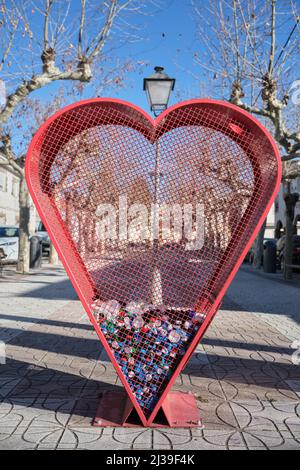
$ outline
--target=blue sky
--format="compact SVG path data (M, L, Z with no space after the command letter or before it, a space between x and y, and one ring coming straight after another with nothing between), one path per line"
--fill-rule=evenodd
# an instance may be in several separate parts
M152 9L152 15L143 16L137 15L131 20L141 39L133 43L126 43L110 52L111 44L115 46L118 40L115 35L103 51L112 55L107 65L111 65L118 59L121 64L128 60L145 64L136 66L133 71L127 72L123 88L116 89L116 87L106 88L102 96L119 98L132 102L150 113L143 87L143 77L153 74L153 68L157 65L164 66L166 71L172 78L176 78L176 85L169 104L191 98L204 97L222 98L216 82L212 80L213 73L208 74L194 62L194 53L197 52L200 57L205 60L205 47L197 39L195 17L190 0L158 0L160 8ZM277 35L278 43L277 51L278 55L294 24L290 16L284 15L286 0L278 0L278 23L283 23ZM69 89L70 83L59 81L33 93L29 97L39 99L44 102L49 102L61 87ZM23 63L22 49L25 40L21 35L18 39L17 47L20 57L12 66L10 71L22 71ZM33 25L33 31L36 36L41 35L42 23L38 13L29 11L28 15ZM73 14L71 21L79 21L80 0L72 0ZM95 97L95 92L93 86L86 85L80 99ZM23 135L24 129L15 129L15 143L26 145ZM292 66L288 79L292 81L300 78L297 66ZM41 72L40 50L36 49L36 71ZM94 17L89 27L91 35L95 27L99 28L99 19ZM8 92L12 91L14 84L7 83ZM27 124L27 116L21 120L25 128ZM24 65L31 63L24 54ZM67 97L67 102L74 101L74 97ZM300 0L295 0L296 5L300 7ZM266 38L266 48L269 49L268 38ZM300 34L300 26L295 34ZM226 98L230 92L226 89ZM96 69L93 75L97 75Z
M112 51L112 61L118 59L121 63L129 59L147 64L147 66L137 66L134 71L128 73L123 88L118 90L114 88L105 90L105 95L128 100L148 111L148 105L142 87L143 77L151 74L155 65L164 66L167 73L176 79L176 87L171 99L171 104L179 100L211 94L218 99L218 92L216 87L212 88L211 83L205 84L207 77L203 69L196 65L193 56L195 52L205 61L205 47L197 38L194 12L191 5L191 0L156 0L160 8L150 7L150 0L145 2L153 14L144 16L136 15L129 19L137 29L140 40L134 43L126 43ZM285 41L294 23L281 13L286 9L286 0L278 0L278 23L283 22L283 26L277 34L278 47L276 53L280 52L280 47ZM42 29L42 19L37 12L33 14L29 10L28 17L35 36L41 39ZM33 93L31 97L37 97L43 100L49 100L52 93L61 85L68 86L67 82L60 82ZM22 71L22 66L30 63L30 59L23 54L14 61L10 71ZM70 21L79 21L80 7L80 0L72 0L72 12ZM40 72L41 66L39 58L40 50L35 51L36 72ZM88 27L91 31L102 23L96 16ZM17 44L18 52L22 51L26 38L19 36ZM91 97L95 91L86 84L83 97ZM111 44L115 45L116 41L112 37L112 44L110 40L103 51L109 51ZM198 5L205 4L207 0L198 0ZM300 8L300 0L295 0L295 4ZM77 41L77 23L74 32ZM8 92L12 91L8 82ZM297 74L297 69L291 72ZM299 26L297 34L300 34ZM266 40L266 48L269 47ZM96 69L93 75L97 75ZM114 34L116 39L116 30Z
M198 88L198 84L190 73L195 68L191 51L195 42L195 25L192 16L192 10L188 1L182 0L164 0L166 4L165 10L160 11L154 16L147 19L148 26L146 33L146 41L135 44L132 57L149 63L149 67L143 68L144 76L152 75L154 65L160 65L165 67L165 71L173 78L176 78L176 87L169 104L179 101L176 92L180 91L186 98L194 96L199 93ZM118 96L123 99L127 99L132 102L148 111L149 109L145 95L142 89L142 77L138 73L134 73L129 78L129 88L119 91Z
M190 98L199 96L198 83L190 73L195 67L193 60L192 51L195 44L196 27L192 17L192 11L190 0L159 0L160 8L151 8L152 14L144 16L136 15L131 21L141 39L133 43L125 43L119 46L115 36L107 44L103 55L113 47L111 63L106 64L111 66L115 60L119 60L121 64L129 59L134 63L139 62L144 65L137 65L134 70L127 73L122 88L108 87L100 96L117 98L132 102L150 113L149 107L143 87L143 78L152 74L155 66L159 65L164 67L169 76L176 79L175 89L170 99L169 105ZM66 81L53 83L31 94L29 98L34 98L46 103L51 101L61 87L67 90L71 87L71 83ZM17 153L23 152L27 145L28 136L24 140L24 130L27 126L27 117L21 119L22 125L20 129L14 128L14 145ZM41 36L41 24L40 19L36 13L32 15L29 11L30 18L36 38ZM95 88L85 83L84 90L78 99L85 99L95 97ZM40 72L41 65L38 55L36 61L36 71ZM79 8L80 0L72 0L74 7ZM18 71L20 67L19 62L17 65L13 64L10 70L14 68ZM20 36L17 44L21 49L23 40ZM67 104L74 101L74 97L67 97ZM14 84L13 81L8 88L8 92L12 91ZM74 13L79 19L79 10ZM94 76L97 76L97 69L94 69Z
M134 43L125 44L113 52L114 57L124 61L130 59L134 62L142 62L146 65L136 67L134 71L128 73L123 87L119 89L113 88L107 88L102 96L124 99L133 103L149 112L149 106L143 88L143 78L153 73L154 66L159 65L164 67L169 76L176 79L176 86L169 104L185 99L199 95L199 88L197 82L191 73L196 68L193 62L192 50L195 46L196 30L192 15L192 9L189 0L161 0L162 8L154 9L151 15L144 17L137 16L134 21L141 39ZM54 92L62 83L35 92L35 96L45 100L49 100L49 89ZM81 98L88 98L93 96L93 89L87 85ZM111 47L108 43L107 48Z

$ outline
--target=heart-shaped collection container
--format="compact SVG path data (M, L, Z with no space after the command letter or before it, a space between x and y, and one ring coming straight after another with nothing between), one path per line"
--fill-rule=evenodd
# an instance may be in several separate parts
M123 383L143 425L152 424L173 383L195 349L216 312L227 289L251 245L276 196L281 178L280 155L272 139L263 126L249 114L230 104L211 100L194 100L173 106L155 120L130 103L112 99L92 99L75 104L63 109L46 121L33 138L26 160L26 177L33 200L88 315Z

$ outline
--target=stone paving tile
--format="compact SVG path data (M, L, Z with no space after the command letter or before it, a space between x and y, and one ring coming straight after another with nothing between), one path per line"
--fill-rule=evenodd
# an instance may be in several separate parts
M120 390L120 382L89 323L79 302L72 298L68 303L61 299L56 310L49 307L45 316L35 313L35 308L40 308L40 302L26 305L27 316L30 309L30 320L15 305L10 317L6 314L4 332L9 340L7 344L7 364L0 366L0 449L172 449L183 450L206 449L300 449L300 368L291 362L290 336L285 335L291 320L282 317L281 332L277 321L266 321L273 316L245 311L230 298L225 299L226 308L218 314L202 343L195 352L187 366L173 388L182 391L194 391L205 428L190 429L95 428L90 425L96 412L101 394L104 390ZM27 294L23 283L16 287L20 295ZM37 279L36 290L44 291L45 284ZM62 299L61 290L62 285L57 292L51 287L53 295ZM62 271L60 280L65 281Z
M295 394L300 398L300 380L296 380L292 379L293 380L286 380L286 383Z

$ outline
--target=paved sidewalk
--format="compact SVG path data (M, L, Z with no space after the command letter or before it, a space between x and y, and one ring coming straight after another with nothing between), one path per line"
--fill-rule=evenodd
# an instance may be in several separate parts
M0 366L0 449L176 449L180 450L211 449L300 449L300 366L292 363L291 343L300 338L299 308L300 288L295 284L287 285L254 272L251 268L243 267L237 276L218 314L204 339L175 386L179 391L191 390L196 394L205 429L175 429L171 430L92 428L91 422L96 410L101 392L108 388L119 390L121 385L105 355L63 270L50 268L26 278L11 275L8 282L0 279L0 339L6 341L7 363Z

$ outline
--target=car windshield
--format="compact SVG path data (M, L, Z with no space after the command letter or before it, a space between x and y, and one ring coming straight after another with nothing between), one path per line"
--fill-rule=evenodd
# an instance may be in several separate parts
M40 222L38 226L38 231L43 232L41 231L45 231L46 233L46 229L43 223L44 222Z
M19 231L19 229L18 228L10 227L0 227L0 237L4 238L9 237L18 237Z

